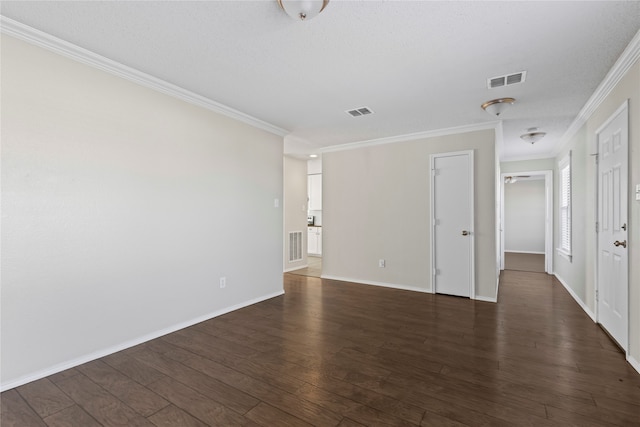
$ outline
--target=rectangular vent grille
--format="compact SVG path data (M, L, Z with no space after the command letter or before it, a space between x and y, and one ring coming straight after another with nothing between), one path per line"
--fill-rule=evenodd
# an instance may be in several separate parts
M289 262L293 262L302 260L302 231L289 232Z
M360 116L372 114L373 112L370 108L366 107L362 107L346 111L347 113L353 117L358 117Z
M514 84L523 83L525 80L526 75L526 71L522 71L517 73L489 78L487 81L488 88L491 89L510 85Z

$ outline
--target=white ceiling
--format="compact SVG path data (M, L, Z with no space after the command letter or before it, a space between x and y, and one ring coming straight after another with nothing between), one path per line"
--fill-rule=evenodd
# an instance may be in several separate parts
M548 157L574 119L640 27L640 1L528 1L496 2L474 1L332 1L320 15L307 22L296 22L280 10L276 0L254 1L71 1L19 2L1 1L2 15L193 92L286 130L287 150L309 153L325 147L496 121L479 106L490 99L508 96L518 100L503 116L503 160ZM526 70L526 82L500 89L487 89L487 78ZM548 135L533 146L518 138L529 127L537 127ZM353 119L344 111L366 105L375 113Z

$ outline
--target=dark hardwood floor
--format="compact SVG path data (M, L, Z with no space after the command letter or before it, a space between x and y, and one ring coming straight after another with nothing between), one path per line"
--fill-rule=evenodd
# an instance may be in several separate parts
M640 377L602 330L589 319L557 281L547 274L505 271L502 277L498 304L284 274L285 295L242 309L138 346L2 393L2 426L231 426L373 426L377 425L490 426L640 426Z

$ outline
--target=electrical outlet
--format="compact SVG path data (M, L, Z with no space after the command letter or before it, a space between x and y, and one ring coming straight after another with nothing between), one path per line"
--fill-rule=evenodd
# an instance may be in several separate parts
M226 277L221 277L220 280L220 287L221 289L226 287Z
M381 268L385 268L386 264L386 261L383 259L379 259L378 266Z

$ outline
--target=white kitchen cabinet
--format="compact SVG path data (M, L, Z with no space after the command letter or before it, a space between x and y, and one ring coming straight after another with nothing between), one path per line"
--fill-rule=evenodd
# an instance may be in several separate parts
M313 174L308 176L308 188L309 206L309 210L316 211L322 210L322 174Z
M322 255L322 227L308 227L308 254L313 255Z

